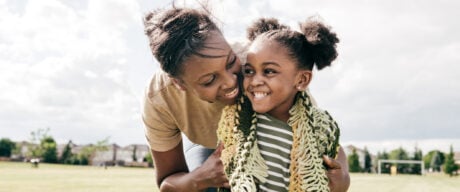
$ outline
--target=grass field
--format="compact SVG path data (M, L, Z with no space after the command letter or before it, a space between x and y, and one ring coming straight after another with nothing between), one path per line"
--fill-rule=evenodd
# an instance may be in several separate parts
M59 192L63 191L70 192L91 192L95 191L102 192L128 192L145 191L156 192L153 169L141 168L108 167L108 168L88 166L72 166L49 164L40 164L38 168L33 168L27 163L0 162L0 192L22 192L27 191L36 192ZM351 181L350 192L397 192L401 191L420 192L456 192L460 191L460 177L456 177L450 178L444 174L428 175L423 176L405 175L392 176L386 175L362 174L351 174Z
M109 167L105 170L103 167L85 166L72 166L53 164L40 164L38 168L32 168L29 163L0 162L0 192L90 192L122 192L159 191L155 190L154 171L150 168L137 168Z
M368 174L350 174L351 182L349 190L351 192L420 192L460 192L460 177L450 177L446 175L441 173L442 174L428 174L423 176L417 175L403 175L391 176L387 174L386 175Z

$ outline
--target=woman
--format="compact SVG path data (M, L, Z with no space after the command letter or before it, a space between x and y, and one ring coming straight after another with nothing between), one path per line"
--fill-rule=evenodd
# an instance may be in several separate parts
M226 105L233 104L239 92L237 76L240 72L241 61L232 50L215 24L211 20L207 13L192 9L185 9L173 8L166 10L158 10L147 14L144 21L145 32L148 37L151 50L164 72L158 72L152 79L145 98L143 119L146 129L146 136L150 146L154 160L157 183L161 191L198 191L213 187L228 187L228 181L225 175L220 157L221 145L206 159L206 152L200 156L204 161L193 162L196 148L202 152L214 148L217 142L216 131L222 108ZM340 163L330 159L324 158L330 169L328 175L332 191L347 191L349 180L344 152L340 151L339 156ZM185 152L182 143L188 139L197 144L190 147L185 144ZM344 169L340 169L340 164L345 165Z

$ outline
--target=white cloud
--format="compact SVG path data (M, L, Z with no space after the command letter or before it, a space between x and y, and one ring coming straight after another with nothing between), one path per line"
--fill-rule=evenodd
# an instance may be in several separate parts
M435 3L424 1L418 3L386 1L382 2L352 1L329 2L325 1L266 1L262 2L241 2L233 11L245 16L235 17L232 11L217 14L224 23L228 22L224 29L225 34L231 39L236 37L244 38L246 26L258 17L275 17L285 24L292 26L312 15L317 14L336 31L341 41L339 45L339 57L332 67L316 73L311 86L311 90L321 106L331 112L338 121L342 129L342 142L366 140L388 141L419 139L456 139L460 136L459 121L454 115L460 113L460 92L456 91L460 86L459 45L460 37L454 34L460 33L460 27L455 24L455 18L459 17L460 13L451 7L459 7L456 1L446 1Z
M45 1L29 1L25 6L23 14L14 13L7 9L1 15L8 19L0 20L2 26L8 26L1 30L0 50L8 50L1 55L0 89L7 90L0 97L3 115L12 117L11 119L1 118L1 135L6 135L10 128L18 130L13 137L19 139L27 139L30 131L40 128L50 127L52 131L58 135L58 140L74 139L78 142L90 142L110 136L134 134L122 134L123 130L132 127L137 127L139 144L144 142L140 119L134 119L133 114L139 115L139 98L129 86L125 72L128 58L127 41L124 36L132 23L139 22L140 14L139 7L136 2L116 1L90 1L78 10L59 1L49 0Z
M456 116L460 113L460 67L458 63L460 59L460 25L456 24L455 18L460 18L459 3L455 1L432 2L384 1L379 2L357 1L242 1L212 1L212 12L221 23L225 35L231 42L245 39L245 28L258 17L274 17L293 27L308 17L317 14L336 31L341 41L338 46L339 57L332 67L315 73L311 89L320 106L330 111L341 125L343 143L357 143L370 141L396 143L429 140L433 143L443 143L442 139L458 142L460 121ZM51 127L51 133L61 140L72 139L76 142L92 142L111 136L111 141L123 143L145 143L139 111L142 90L150 74L159 67L151 55L142 27L142 15L151 9L169 7L171 2L141 0L135 1L85 1L71 2L54 0L36 1L10 1L0 0L0 91L0 134L20 139L27 139L29 132L38 128Z

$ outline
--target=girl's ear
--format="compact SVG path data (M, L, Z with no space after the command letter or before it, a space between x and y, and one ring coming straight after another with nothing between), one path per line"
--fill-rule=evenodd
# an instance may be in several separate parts
M306 90L308 86L311 81L312 76L312 72L309 70L300 70L297 76L296 83L296 88L300 91L304 91Z
M170 76L170 77L172 80L174 84L179 90L186 91L186 87L184 82L180 79L176 78Z

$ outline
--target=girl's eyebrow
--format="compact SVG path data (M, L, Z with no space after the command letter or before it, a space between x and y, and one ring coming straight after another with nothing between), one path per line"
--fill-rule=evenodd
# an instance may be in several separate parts
M263 62L262 65L265 66L270 65L274 65L280 67L282 66L276 62L272 61L265 61L267 62Z
M263 61L262 66L274 65L280 67L282 66L276 62L270 61L266 61L268 62L264 62ZM251 64L247 62L248 63L243 64L243 66L253 66Z

